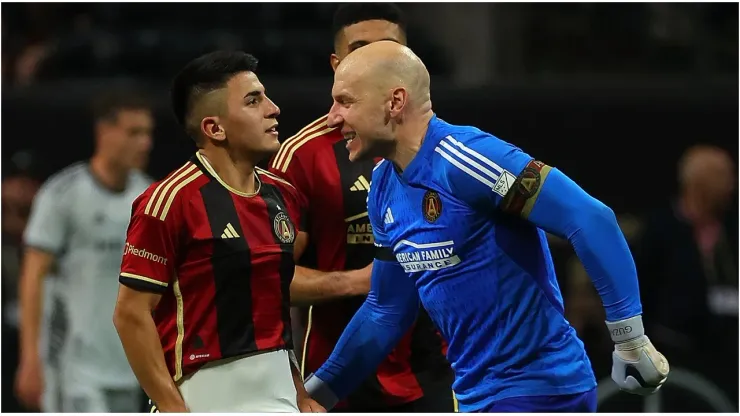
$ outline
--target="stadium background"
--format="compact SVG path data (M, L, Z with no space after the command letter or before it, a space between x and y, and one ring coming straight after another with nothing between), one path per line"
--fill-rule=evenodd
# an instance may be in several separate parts
M517 145L551 165L558 166L592 194L614 209L631 244L638 243L647 213L669 204L677 191L677 163L682 152L695 143L714 144L728 151L737 164L738 140L738 4L418 4L401 4L409 17L409 45L423 58L432 74L432 96L436 112L452 123L475 125ZM181 132L168 108L167 94L170 77L188 60L214 49L242 49L260 58L259 75L269 95L281 108L281 140L329 110L332 74L327 60L332 48L331 25L334 4L7 4L2 5L2 179L23 173L42 179L75 161L89 157L93 149L90 100L113 83L131 83L145 88L154 99L157 118L155 142L148 173L158 179L176 167L193 152L192 142ZM686 385L667 385L657 401L616 395L599 407L603 411L711 411L719 399L700 398L702 388L723 392L737 410L738 390L737 307L733 313L715 318L730 322L725 332L711 334L721 347L708 356L699 346L704 339L677 346L681 353L668 357L673 367L702 373L713 385L689 379ZM603 325L603 313L592 289L583 290L584 274L568 245L553 237L552 246L569 317L586 344L598 378L608 377L611 345ZM12 302L16 285L5 247L15 244L7 235L3 216L3 408L5 412L17 347L13 342ZM733 263L737 271L737 194L724 224L730 232ZM737 273L727 285L737 289Z

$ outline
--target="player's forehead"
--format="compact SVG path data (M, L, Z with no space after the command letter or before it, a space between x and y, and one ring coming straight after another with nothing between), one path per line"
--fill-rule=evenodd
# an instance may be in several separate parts
M332 89L332 96L336 98L336 97L341 96L355 96L358 92L358 84L356 75L349 71L342 71L336 73L334 83Z
M257 92L261 93L265 93L265 88L255 73L246 71L235 74L232 78L230 78L226 84L229 95L243 97L251 93Z
M405 40L400 28L397 24L384 20L376 19L378 20L369 20L356 23L348 26L343 29L343 34L344 46L348 47L348 53L358 48L377 41L386 40L394 41L405 45Z

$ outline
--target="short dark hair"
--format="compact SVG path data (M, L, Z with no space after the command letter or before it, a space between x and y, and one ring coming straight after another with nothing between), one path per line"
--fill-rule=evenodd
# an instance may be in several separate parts
M404 33L406 32L407 23L405 14L398 6L392 3L347 3L339 6L336 10L333 17L333 37L335 40L340 32L346 27L358 23L370 20L382 20L397 24Z
M171 89L171 103L174 114L179 124L184 127L187 133L197 142L198 137L196 132L188 131L187 119L194 104L205 93L222 88L235 75L242 72L256 72L258 61L254 56L240 51L216 51L201 56L188 63L174 78Z
M115 121L120 111L125 110L149 110L153 107L149 97L141 91L135 87L129 86L117 86L106 90L105 92L95 98L92 103L92 108L93 118L95 122L106 121Z

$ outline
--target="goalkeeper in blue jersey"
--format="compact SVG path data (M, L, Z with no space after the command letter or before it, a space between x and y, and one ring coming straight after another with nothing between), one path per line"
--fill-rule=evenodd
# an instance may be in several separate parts
M596 410L596 383L584 346L564 317L563 305L544 231L569 239L592 279L606 309L607 325L614 343L612 378L625 391L645 395L656 391L666 379L670 366L644 334L635 265L612 211L584 191L560 171L532 158L520 149L474 127L450 125L432 112L429 75L420 59L407 48L390 41L380 41L353 51L337 68L332 92L334 103L327 121L342 128L352 160L382 157L373 174L367 209L378 249L373 266L371 292L346 329L328 361L305 381L309 393L328 409L352 391L385 358L413 322L420 301L449 343L448 358L455 371L454 389L462 411L501 412L592 412Z

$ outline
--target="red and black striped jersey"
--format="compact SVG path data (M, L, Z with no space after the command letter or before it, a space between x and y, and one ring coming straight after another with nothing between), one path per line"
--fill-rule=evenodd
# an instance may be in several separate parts
M161 181L154 184L134 201L119 280L125 286L163 294L153 314L170 373L176 381L208 362L255 352L293 348L290 318L290 285L294 272L293 249L300 212L295 189L285 181L261 169L255 169L258 191L251 195L237 191L222 181L204 156L198 153L190 161Z
M298 191L304 229L309 234L309 244L298 264L324 271L337 271L363 268L372 262L375 251L373 235L367 212L367 197L375 161L350 162L346 144L339 129L328 127L327 116L322 116L285 141L270 163L270 171L292 183ZM365 408L379 408L411 402L423 396L424 377L430 374L438 376L451 371L444 355L444 343L423 308L416 324L381 365L375 374L337 408L355 406ZM303 347L302 371L305 376L317 370L328 358L346 326L364 301L365 296L314 305L307 310L303 318L306 329Z

